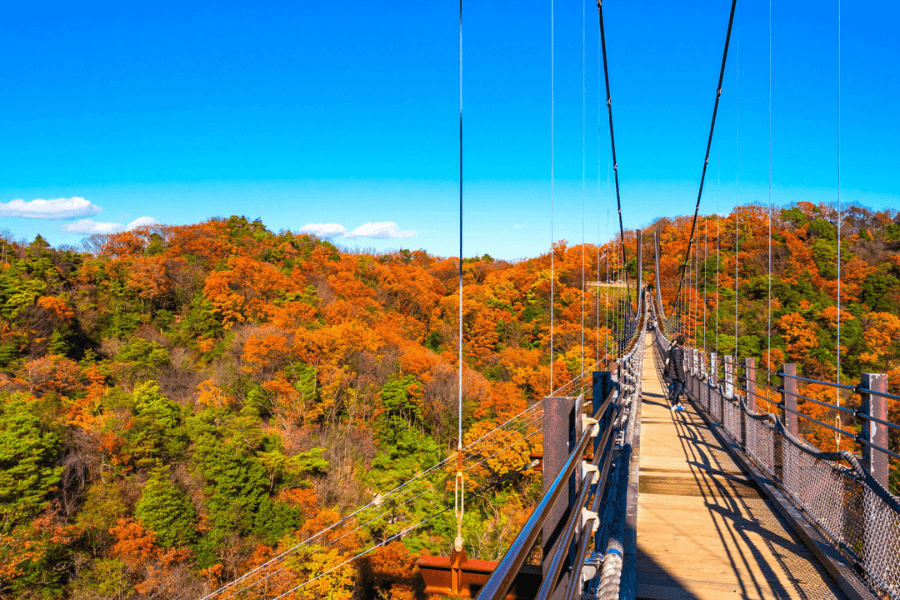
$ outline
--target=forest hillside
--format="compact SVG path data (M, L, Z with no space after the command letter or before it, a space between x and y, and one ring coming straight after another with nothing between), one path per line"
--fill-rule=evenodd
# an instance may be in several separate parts
M51 247L39 237L30 243L3 235L0 244L0 598L198 598L340 519L453 453L457 442L459 262L408 249L378 254L347 251L312 236L270 232L262 222L234 217L185 226L154 226L88 239L83 249ZM463 437L467 444L549 394L551 256L511 263L484 256L463 260ZM836 234L830 208L803 204L773 213L772 365L795 360L807 377L835 380ZM709 349L766 361L767 217L765 209L748 205L727 216L700 218L700 259L694 265L692 338ZM888 372L893 393L900 391L900 217L854 208L845 214L842 242L842 381L854 382L861 371ZM635 235L626 231L625 266L617 244L571 246L562 240L554 246L554 388L613 353L622 328L625 271L632 286L637 273ZM540 437L519 440L515 452L486 453L482 467L471 472L473 496L464 521L468 556L496 560L503 552L540 492L540 475L523 469ZM307 597L413 597L419 593L411 565L421 553L445 553L456 532L452 510L302 592ZM436 472L430 492L374 522L360 523L333 545L308 544L279 576L241 598L271 597L372 544L391 538L453 500L444 475ZM659 220L645 230L661 232L662 297L671 304L688 241L690 219ZM652 246L644 247L644 281L654 285ZM822 446L829 443L818 431L803 431ZM900 406L893 404L892 421L900 419ZM735 336L734 298L740 312Z

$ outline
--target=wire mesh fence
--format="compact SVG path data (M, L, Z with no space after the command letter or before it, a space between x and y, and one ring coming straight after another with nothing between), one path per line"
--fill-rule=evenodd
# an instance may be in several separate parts
M726 388L725 371L716 372L713 362L708 372L695 353L693 363L687 373L689 393L699 407L718 423L759 469L778 486L840 553L869 586L885 597L900 600L900 503L860 462L860 458L848 451L823 452L786 428L783 418L771 413L757 413L757 399L771 400L771 391L782 393L784 389L773 386L759 394L749 391L747 386L734 386L729 394ZM850 419L845 419L844 428L857 425ZM854 432L841 429L847 436L854 436ZM798 410L796 416L807 417ZM828 423L817 421L828 428ZM668 344L660 344L661 350Z

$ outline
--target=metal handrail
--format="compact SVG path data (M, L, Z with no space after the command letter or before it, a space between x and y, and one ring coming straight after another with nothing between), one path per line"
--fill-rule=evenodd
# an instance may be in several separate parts
M566 553L564 549L569 547L576 531L576 527L582 518L580 508L584 506L592 486L596 483L595 495L601 495L605 486L608 471L609 459L612 454L607 446L611 440L611 433L616 427L616 419L612 418L604 432L598 448L603 448L603 452L596 452L592 461L593 466L598 467L602 455L607 457L603 472L598 471L598 481L582 482L582 489L571 511L563 531L557 542L558 551L554 554L541 585L535 597L536 600L543 600L551 593L562 568ZM594 415L594 420L606 413L611 402L615 396L615 390L612 390L604 402Z
M596 507L603 495L609 480L615 439L611 434L622 426L623 403L613 407L613 400L617 397L622 399L629 384L620 380L619 390L613 388L592 417L597 421L612 408L613 412L603 432L592 462L594 466L599 467L602 459L603 465L598 471L595 481L583 482L582 488L565 524L562 533L556 542L557 550L552 559L536 598L544 598L550 594L561 571L570 546L582 518L582 511L589 496L594 495L590 505ZM590 441L596 437L584 433L560 471L481 591L477 600L499 600L504 598L532 548L551 509L558 499L575 469L581 462ZM637 328L630 351L617 362L624 367L626 377L632 368L639 346L636 342L643 338L643 328ZM586 543L583 539L579 545L579 551L583 553ZM571 588L566 593L574 593ZM643 323L643 317L637 321Z
M900 430L900 425L880 419L859 410L833 404L814 399L799 393L791 393L790 395L797 398L814 403L821 406L837 410L851 415L857 418L875 422L895 430ZM864 393L884 396L884 394L879 394L868 389L858 386L852 389L858 393ZM765 383L757 383L757 386L763 387L775 391L780 392L785 391L779 387L775 387ZM736 378L745 382L749 379L744 375L735 374ZM811 381L815 383L824 383L830 385L838 385L820 381L807 379L806 381ZM810 420L816 420L803 414L798 412L799 415ZM741 391L747 391L745 387L741 387ZM857 434L847 434L853 437Z
M478 600L501 600L506 596L515 578L525 561L540 532L542 526L552 508L567 485L563 485L569 478L580 463L589 442L594 438L584 434L571 454L518 535L478 595Z
M833 404L814 399L799 393L790 392L790 395L800 400L808 401L821 406L843 412L857 418L877 423L894 430L900 430L900 424L894 423L880 419L859 410ZM779 401L776 406L801 417L808 421L814 422L836 432L843 434L856 441L870 447L899 458L900 454L895 453L887 448L871 444L857 433L844 430L823 422L799 411L787 407ZM888 397L892 395L872 391L860 386L851 386L785 374L779 370L776 375L780 376L849 390L855 393L864 393ZM765 383L757 382L757 386L781 393L785 389ZM737 381L747 382L746 373L741 374L736 371L732 374ZM715 384L707 382L707 386L718 389L722 387L720 381ZM754 393L755 397L771 403L770 399ZM773 373L766 369L758 368L757 371ZM747 388L742 386L737 388L747 393Z
M858 393L864 393L874 395L885 398L890 399L900 400L900 396L891 394L884 392L880 392L876 391L860 386L856 386L855 391Z

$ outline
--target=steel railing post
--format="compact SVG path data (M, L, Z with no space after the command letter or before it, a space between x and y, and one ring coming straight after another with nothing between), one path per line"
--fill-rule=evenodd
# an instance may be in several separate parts
M709 396L707 383L708 379L707 358L707 354L705 351L701 351L699 356L700 366L700 370L698 390L698 401L708 412L708 400ZM706 397L704 400L704 393L705 392Z
M724 363L724 371L725 389L724 394L726 398L730 399L734 397L734 390L733 381L734 367L733 358L730 354L723 357Z
M782 378L781 395L781 400L780 407L782 410L782 421L786 430L794 436L798 435L797 394L798 389L796 375L796 363L787 363L782 365L782 368L779 374Z
M748 414L756 415L756 370L755 359L751 358L746 358L744 362L745 376L745 403ZM742 443L745 454L748 452L748 424L749 416L745 414L741 410L742 418Z
M577 405L580 398L566 397L548 397L544 399L543 428L543 494L547 494L550 485L560 473L577 441L581 411ZM568 483L568 492L564 491L550 509L542 528L542 545L544 564L549 564L549 558L556 551L560 550L557 543L572 505L576 501L578 469L570 477ZM563 581L567 580L564 574Z
M593 387L592 414L596 414L612 390L612 379L610 371L598 371L593 373ZM609 419L608 415L603 415L600 421L601 430L605 430ZM599 435L594 439L594 452L597 453L600 442Z
M864 465L878 482L888 490L889 462L887 454L862 443L862 453ZM884 421L888 421L887 406L887 399L883 396L860 390L862 399L859 414L869 416ZM888 448L888 427L863 417L861 435L864 440L879 448ZM887 393L887 374L862 373L860 387L874 392Z
M773 448L775 474L778 481L787 486L785 479L785 472L788 444L784 440L784 435L790 434L798 435L798 422L796 413L797 407L797 394L796 363L787 363L783 365L778 373L782 380L779 390L780 396L779 408L781 409L781 420L786 434L774 436L774 450Z

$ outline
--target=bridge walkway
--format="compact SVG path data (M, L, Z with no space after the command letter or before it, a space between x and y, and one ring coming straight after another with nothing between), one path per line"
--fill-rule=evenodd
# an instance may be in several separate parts
M662 600L701 599L845 599L844 595L815 557L771 507L748 476L741 470L692 406L686 402L684 412L672 413L666 399L654 334L645 336L645 357L642 376L643 396L641 414L640 470L637 521L637 598Z

